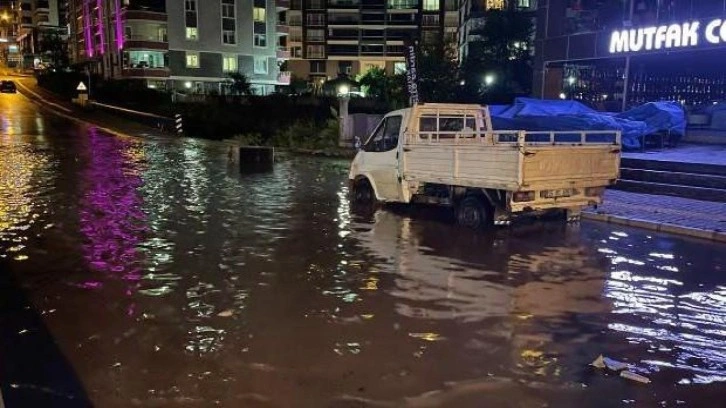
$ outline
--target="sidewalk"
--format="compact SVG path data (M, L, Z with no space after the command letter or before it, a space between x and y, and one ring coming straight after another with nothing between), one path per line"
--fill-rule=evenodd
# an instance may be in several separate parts
M583 218L623 225L711 240L726 243L726 203L711 202L675 197L634 193L615 190L607 190L605 196L605 203L596 210L589 210L583 213Z
M118 136L155 137L166 138L173 136L162 132L154 128L104 112L98 110L88 111L38 86L35 79L31 77L19 77L14 80L18 85L18 91L31 100L59 115L83 124L93 125L104 131Z

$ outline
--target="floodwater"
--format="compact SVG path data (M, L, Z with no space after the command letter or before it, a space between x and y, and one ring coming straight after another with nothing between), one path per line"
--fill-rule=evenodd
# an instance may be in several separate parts
M240 176L229 163L225 147L194 140L121 139L55 119L27 104L17 104L0 126L0 273L11 276L26 296L85 396L62 390L44 364L29 368L39 376L0 378L7 405L15 389L53 394L69 406L120 407L440 407L721 406L726 387L726 250L717 244L588 222L579 225L533 224L479 235L456 227L438 214L420 210L383 209L370 216L351 213L346 184L347 162L307 158L282 158L271 174ZM637 383L588 366L600 354L631 364L633 371L651 378L652 384ZM29 342L41 331L21 319L15 337ZM0 367L13 356L0 356Z

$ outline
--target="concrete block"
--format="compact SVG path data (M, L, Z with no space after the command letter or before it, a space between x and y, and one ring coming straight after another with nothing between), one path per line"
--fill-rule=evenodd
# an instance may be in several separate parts
M269 147L245 146L243 147L239 147L239 159L240 171L243 173L251 173L268 172L273 170L274 162L274 148Z

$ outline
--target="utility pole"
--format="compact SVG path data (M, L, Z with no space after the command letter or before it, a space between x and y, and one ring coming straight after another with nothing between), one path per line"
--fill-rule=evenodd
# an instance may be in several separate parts
M625 62L625 69L623 81L623 85L622 102L621 111L626 111L627 107L629 84L629 77L631 65L631 56L627 54ZM629 23L631 27L634 15L634 10L635 0L630 0L629 17Z

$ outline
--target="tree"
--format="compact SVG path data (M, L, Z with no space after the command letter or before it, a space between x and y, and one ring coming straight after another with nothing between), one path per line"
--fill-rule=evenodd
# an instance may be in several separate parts
M239 72L229 73L228 77L231 82L230 87L230 91L235 95L249 95L253 94L253 90L250 82L248 78L245 74Z
M456 47L452 42L438 41L433 41L420 46L417 53L418 89L421 102L456 102L460 100L459 84L460 82L459 68L456 58L455 51Z
M41 36L38 47L40 52L49 58L55 66L68 66L67 42L57 33L51 32L49 33L45 33Z
M385 70L379 67L371 67L366 73L359 77L358 82L362 87L365 94L366 95L373 98L384 99L386 96L386 83L388 80Z
M489 102L509 102L515 95L530 94L532 86L531 50L532 46L533 23L530 15L516 10L492 10L487 12L483 26L471 32L471 35L479 36L480 40L470 43L469 52L462 64L462 72L465 83L469 91L484 97Z

